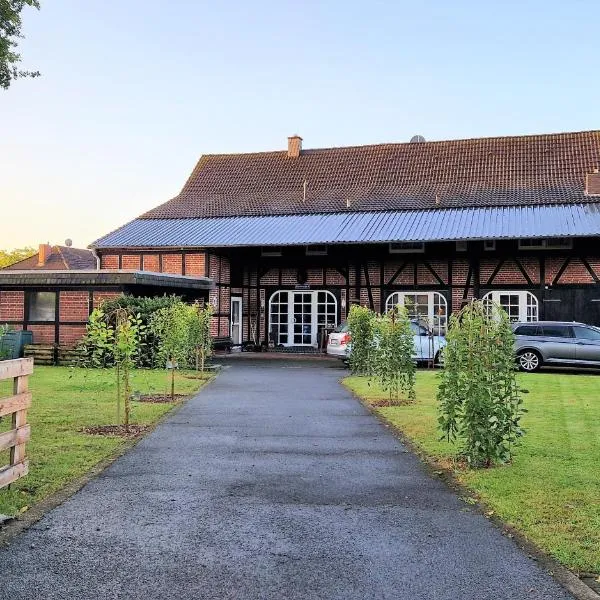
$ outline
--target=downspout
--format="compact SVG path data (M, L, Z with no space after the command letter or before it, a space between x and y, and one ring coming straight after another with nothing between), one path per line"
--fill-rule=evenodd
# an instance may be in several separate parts
M96 270L100 270L101 268L101 260L99 256L96 251L96 249L92 247L90 249L93 255L96 260Z

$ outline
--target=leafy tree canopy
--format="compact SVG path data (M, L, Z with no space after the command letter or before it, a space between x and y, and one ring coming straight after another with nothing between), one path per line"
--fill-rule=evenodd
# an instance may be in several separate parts
M12 81L20 77L37 77L41 73L21 70L17 67L21 61L21 56L15 51L17 46L17 40L23 37L21 33L22 20L21 19L21 12L25 5L39 9L39 0L0 0L0 88L8 89Z
M9 250L0 250L0 268L3 268L24 259L36 254L36 249L29 247L24 247L24 248ZM5 0L0 0L0 7L4 1Z

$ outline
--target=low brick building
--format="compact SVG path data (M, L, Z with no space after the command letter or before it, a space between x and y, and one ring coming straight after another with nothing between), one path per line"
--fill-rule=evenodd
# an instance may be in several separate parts
M303 150L299 136L289 138L287 151L202 156L179 195L93 243L104 270L129 268L211 278L217 285L209 294L215 309L213 334L230 335L237 344L248 340L285 347L316 346L322 327L337 324L346 317L350 304L361 303L381 312L396 303L406 303L416 315L426 318L440 331L446 331L448 315L473 298L489 297L501 303L515 320L574 319L600 325L600 173L600 131L573 133Z
M13 329L32 331L34 343L69 347L75 345L85 333L89 314L107 299L112 299L124 293L140 296L154 296L166 294L178 294L190 300L206 299L213 282L204 277L185 277L181 275L142 271L138 268L103 271L97 269L97 258L90 250L78 249L67 246L52 246L41 244L38 254L0 270L0 324L7 324Z

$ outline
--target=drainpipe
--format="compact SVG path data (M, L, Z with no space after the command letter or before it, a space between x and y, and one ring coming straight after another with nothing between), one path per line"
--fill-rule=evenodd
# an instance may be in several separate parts
M100 270L101 263L100 258L97 253L95 248L90 248L91 251L96 260L96 269L99 270Z

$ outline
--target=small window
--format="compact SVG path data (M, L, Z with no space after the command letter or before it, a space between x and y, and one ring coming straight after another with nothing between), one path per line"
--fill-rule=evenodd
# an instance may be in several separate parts
M261 256L264 257L278 257L282 256L282 251L281 247L275 246L271 246L273 247L262 247L261 250Z
M306 245L306 255L319 256L323 256L328 254L328 245Z
M468 243L465 241L457 241L456 244L456 251L459 252L466 252L468 249Z
M581 339L593 341L600 342L600 330L586 327L575 326L573 327L576 338Z
M517 327L515 331L515 335L530 336L539 336L539 327L537 326L524 325L524 326Z
M571 327L562 325L543 325L543 335L546 337L554 337L571 338L572 336Z
M484 240L483 246L485 251L495 251L496 249L496 240Z
M405 253L420 252L424 252L425 246L424 242L393 242L389 244L389 253Z
M29 299L29 303L28 320L31 322L51 322L55 321L56 311L56 292L35 292L30 294Z
M572 238L528 238L524 239L519 239L518 244L519 249L529 250L534 249L569 249L573 247L573 242Z

